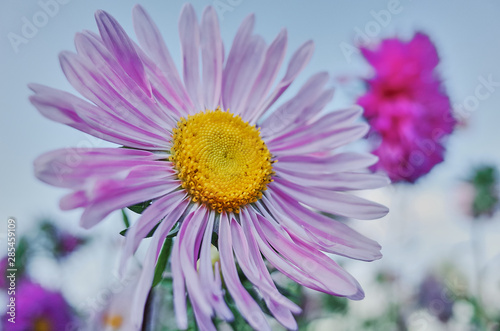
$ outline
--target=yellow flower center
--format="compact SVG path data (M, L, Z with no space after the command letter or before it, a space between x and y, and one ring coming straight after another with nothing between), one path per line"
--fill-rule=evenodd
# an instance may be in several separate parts
M260 136L259 130L245 122L241 118L218 108L214 111L208 110L189 117L187 119L181 118L173 132L173 145L170 159L178 173L178 177L182 182L182 187L190 194L192 201L201 203L219 212L239 212L240 207L260 199L273 174L271 154Z
M123 318L121 315L115 314L105 314L103 318L103 324L106 326L108 326L115 330L120 328L122 326L123 322Z
M48 318L44 317L39 317L34 321L33 330L36 331L49 331L53 330L51 322Z

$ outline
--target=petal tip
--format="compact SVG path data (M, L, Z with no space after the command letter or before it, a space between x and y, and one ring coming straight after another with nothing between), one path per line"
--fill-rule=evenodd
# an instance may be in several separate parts
M358 291L354 294L346 297L349 299L357 301L361 300L365 298L365 294L363 290L360 288L358 288Z
M110 15L106 12L103 10L98 9L94 14L94 16L97 22L103 21L101 20L106 17L110 17Z
M145 12L145 11L144 7L140 4L135 4L132 9L133 12L137 12L135 11L141 12Z

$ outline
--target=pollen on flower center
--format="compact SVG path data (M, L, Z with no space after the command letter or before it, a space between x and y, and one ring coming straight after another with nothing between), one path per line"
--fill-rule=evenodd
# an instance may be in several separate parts
M178 173L178 177L182 182L182 186L190 195L193 201L202 203L218 211L239 212L240 207L260 199L273 174L271 154L261 137L259 130L245 122L239 117L218 108L214 111L208 110L189 117L187 119L181 118L173 132L173 141L170 159Z
M118 329L122 326L123 322L123 318L121 315L115 314L105 314L103 318L104 325L112 327L114 329Z
M33 330L36 331L48 331L52 330L52 328L50 320L45 317L40 317L36 319L33 326Z

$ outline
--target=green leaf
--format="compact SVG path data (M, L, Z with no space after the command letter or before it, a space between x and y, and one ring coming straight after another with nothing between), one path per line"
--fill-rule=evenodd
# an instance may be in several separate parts
M179 221L169 233L167 236L167 238L172 238L176 236L179 231L180 227L180 223Z
M122 213L122 215L123 221L127 229L128 228L130 227L130 223L127 215L124 209L121 209Z
M346 298L334 296L334 295L323 294L323 306L327 311L332 312L343 314L346 314L348 310L348 301Z
M142 213L145 209L151 205L152 201L150 200L148 201L147 201L130 206L126 207L130 210L138 214L142 214Z
M154 233L158 227L160 223L159 223L154 226L154 228L143 238L148 238L152 237ZM130 229L128 228L127 228L123 230L119 233L123 236L125 236L127 232Z
M162 247L155 269L154 277L152 287L154 287L160 283L163 277L163 273L166 267L171 252L173 239L167 237Z
M217 233L214 232L212 235L211 241L212 245L216 247L218 250L218 237Z
M299 305L300 305L303 300L303 287L300 285L292 281L289 281L285 284L278 284L280 283L275 284L279 292L286 297L295 303Z

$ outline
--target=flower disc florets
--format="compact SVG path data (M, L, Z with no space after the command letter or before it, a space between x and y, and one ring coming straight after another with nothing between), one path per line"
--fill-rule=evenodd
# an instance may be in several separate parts
M231 113L222 111L218 108L214 111L208 110L189 117L187 119L181 118L173 132L173 143L170 160L178 172L178 177L182 182L182 186L190 195L193 201L202 203L217 211L238 212L240 207L255 202L262 197L262 193L272 180L273 171L272 164L272 156L261 137L258 129L243 121L240 116L235 116Z

